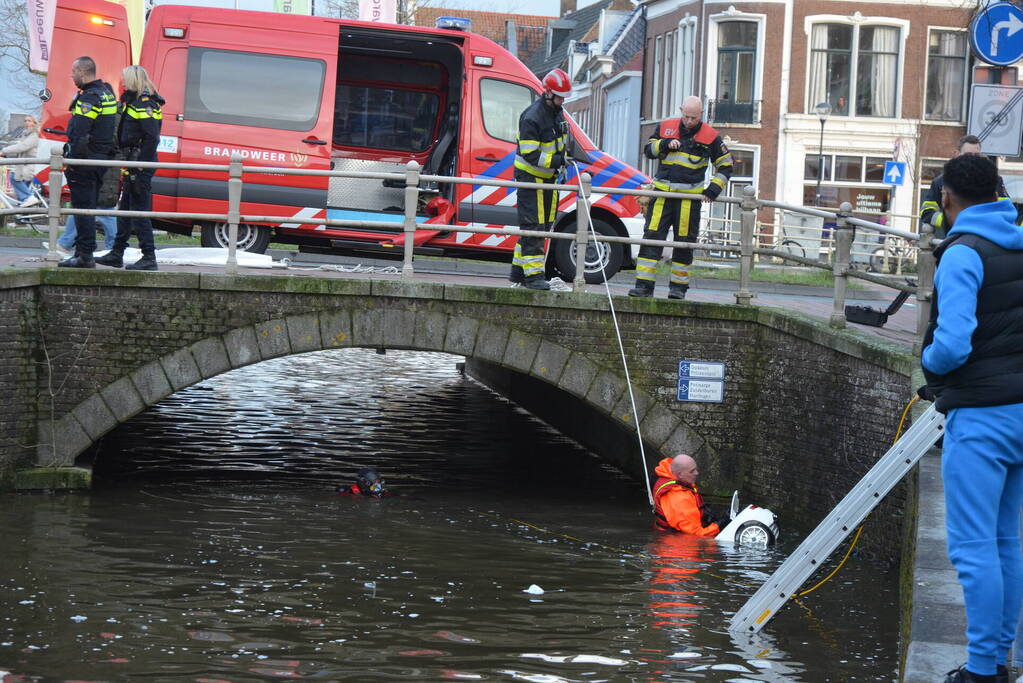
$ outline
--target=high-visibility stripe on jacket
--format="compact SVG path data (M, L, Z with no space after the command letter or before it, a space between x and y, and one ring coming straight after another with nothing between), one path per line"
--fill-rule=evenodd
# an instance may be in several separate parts
M70 158L90 158L107 159L112 156L114 149L115 124L117 113L117 100L110 86L101 80L95 80L83 86L69 106L72 115L67 128L68 146L67 153Z
M715 199L724 189L732 173L733 160L726 146L715 129L702 121L690 131L682 128L680 119L670 119L662 122L643 149L647 157L661 160L654 181L654 186L656 190L701 194ZM672 139L678 139L681 145L675 150L668 148ZM706 180L707 168L712 165L714 172L710 182Z
M517 141L517 151L514 164L516 168L538 178L548 179L556 177L564 165L568 136L568 125L562 112L547 105L545 98L538 98L520 114Z
M157 161L157 149L159 142L163 116L161 107L166 101L158 94L146 90L141 93L127 91L121 96L122 116L119 124L118 137L119 147L128 159L143 161Z

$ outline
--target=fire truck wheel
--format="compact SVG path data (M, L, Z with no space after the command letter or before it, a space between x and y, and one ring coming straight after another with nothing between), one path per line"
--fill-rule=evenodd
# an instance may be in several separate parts
M585 281L590 284L601 283L610 278L620 269L623 262L625 244L587 241L585 258ZM575 242L568 240L557 240L553 247L555 267L565 281L571 281L575 276L576 271L575 254ZM619 236L613 227L602 220L593 219L593 228L599 235ZM575 221L570 221L567 227L571 230L575 230Z
M237 249L255 253L265 253L270 241L270 232L268 228L260 226L245 224L238 224ZM201 230L201 247L228 248L228 223L203 223Z

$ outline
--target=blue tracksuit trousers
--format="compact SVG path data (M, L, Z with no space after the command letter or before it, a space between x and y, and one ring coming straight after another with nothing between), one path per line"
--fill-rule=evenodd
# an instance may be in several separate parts
M991 407L951 409L947 415L942 468L945 494L949 559L957 570L966 605L968 652L967 670L980 675L994 675L998 664L1005 664L1008 651L1014 641L1023 593L1023 555L1020 542L1020 511L1023 504L1023 403Z

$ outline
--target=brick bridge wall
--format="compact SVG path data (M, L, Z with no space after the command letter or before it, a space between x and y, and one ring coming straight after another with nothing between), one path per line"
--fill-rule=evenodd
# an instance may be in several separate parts
M34 465L67 464L107 431L176 391L228 370L282 355L349 346L443 351L467 357L471 367L507 388L509 396L564 427L606 459L637 476L640 470L632 415L607 302L604 296L542 293L516 289L356 279L175 273L44 270L1 274L0 379L10 402L0 420L0 485L9 484L13 470ZM647 299L617 299L616 306L630 364L648 462L685 450L699 458L705 490L721 494L741 487L746 497L812 523L821 518L889 446L902 406L910 394L908 378L915 362L901 351L851 331L833 331L820 322L776 309ZM726 400L721 404L676 402L674 393L679 359L727 362ZM868 545L892 561L899 552L903 492L892 495ZM617 439L586 439L586 434L618 434ZM529 405L529 396L542 397L541 405Z

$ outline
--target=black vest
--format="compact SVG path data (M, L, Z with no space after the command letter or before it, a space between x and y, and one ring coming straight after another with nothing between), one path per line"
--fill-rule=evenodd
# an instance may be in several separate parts
M963 365L942 376L923 369L928 385L935 395L937 409L944 413L953 408L993 406L1023 402L1023 251L1005 249L986 239L972 234L960 234L945 240L933 253L938 263L944 251L954 244L965 245L975 250L982 260L985 273L977 297L977 326L971 338L972 351ZM932 343L938 317L938 297L935 289L930 316L930 322L923 341L923 349Z

